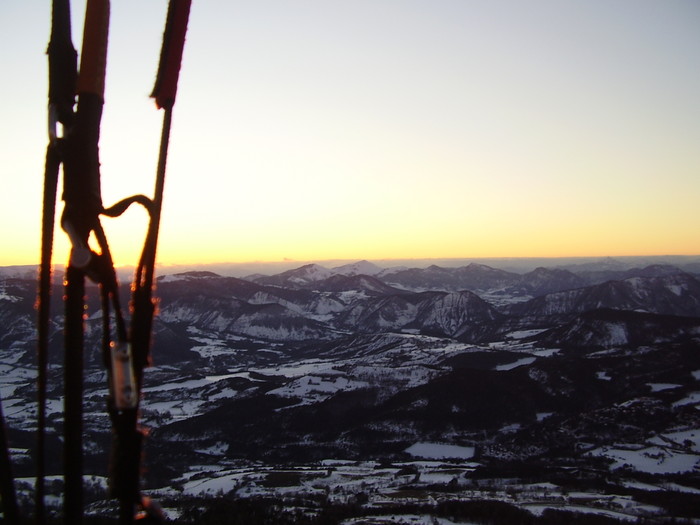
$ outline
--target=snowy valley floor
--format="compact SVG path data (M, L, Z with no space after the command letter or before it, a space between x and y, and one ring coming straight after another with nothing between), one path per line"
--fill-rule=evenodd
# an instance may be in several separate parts
M247 523L243 521L217 521L216 514L261 512L267 516L261 523L412 524L492 523L576 523L571 516L578 516L578 523L671 523L700 523L700 429L693 425L653 434L647 439L633 442L613 441L601 446L581 443L579 456L515 461L482 456L484 447L458 443L460 439L415 440L396 457L377 460L327 459L305 463L252 461L230 457L229 444L215 439L192 442L188 457L173 458L170 466L180 471L165 484L151 481L147 493L162 504L169 519L179 523ZM244 380L244 385L266 383L274 372L274 384L268 384L266 396L302 398L302 405L291 405L296 410L327 400L339 391L356 389L360 381L378 380L369 376L363 359L307 359L247 371L215 365L215 347L204 345L197 350L206 354L212 368L199 367L196 374L187 375L168 367L152 369L153 386L147 387L144 409L149 425L186 423L245 391L237 381ZM410 370L394 370L393 383L424 385L435 372L435 363L449 356L488 350L506 357L488 366L503 375L556 355L552 350L535 348L519 341L527 334L516 334L511 342L471 349L445 341L414 349ZM97 434L108 432L100 407L104 393L103 373L94 370L86 395L88 411L93 417L88 445L95 453L95 473L85 477L91 515L107 517L116 513L113 501L104 500L108 480L97 473L105 467L106 441ZM1 384L7 421L29 433L32 409L20 394L31 389L33 374L13 353L3 352ZM373 357L375 375L392 366L394 355L407 349L396 345ZM58 511L61 503L61 479L53 476L49 483L49 504ZM23 472L31 467L31 447L11 449L16 463ZM678 395L673 405L689 410L698 405L697 391L690 390L687 395ZM504 425L496 434L501 438L529 432L523 423ZM651 382L648 388L650 394L666 395L678 387L673 383ZM33 478L21 477L17 481L21 496L29 503ZM50 414L58 419L61 409L61 396L50 399ZM407 334L401 344L423 344L427 339ZM596 378L602 384L610 383L612 372L597 371ZM538 411L535 424L544 424L554 414ZM168 443L156 455L160 462L168 460ZM312 450L318 444L310 437L304 446ZM162 465L149 465L156 473ZM149 441L158 442L158 432Z

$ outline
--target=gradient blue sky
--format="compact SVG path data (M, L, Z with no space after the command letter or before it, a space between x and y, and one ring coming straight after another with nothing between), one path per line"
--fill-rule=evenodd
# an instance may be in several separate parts
M169 158L159 257L165 263L311 259L690 254L700 254L700 2L693 0L487 0L399 0L218 2L193 0ZM0 138L3 190L0 196L0 265L38 263L40 205L46 132L47 46L50 26L50 2L32 0L5 0L0 7L0 92L4 106ZM103 197L106 206L132 193L152 193L162 115L148 97L155 75L167 3L163 0L113 1L101 146ZM145 214L134 209L121 218L103 220L118 264L135 264L145 230ZM73 1L74 43L80 48L84 2ZM66 235L58 231L55 261L67 260Z

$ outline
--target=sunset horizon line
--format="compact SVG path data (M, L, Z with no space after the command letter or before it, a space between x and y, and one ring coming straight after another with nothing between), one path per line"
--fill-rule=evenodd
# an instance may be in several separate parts
M489 261L565 260L594 260L617 259L664 258L700 258L700 252L696 253L623 254L561 255L522 255L504 256L500 255L488 256L451 256L363 257L329 257L307 258L257 259L236 260L232 259L227 259L212 261L160 261L155 264L160 268L237 265L298 265L332 263L358 263L364 261L372 263L382 263L418 261ZM39 267L39 261L32 263L2 263L0 267L6 268ZM125 269L137 267L133 264L116 264L115 268ZM65 267L66 263L53 260L52 267Z

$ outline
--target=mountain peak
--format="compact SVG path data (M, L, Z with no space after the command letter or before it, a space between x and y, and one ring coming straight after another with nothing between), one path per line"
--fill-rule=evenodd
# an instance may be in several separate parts
M298 288L313 282L325 280L332 275L331 270L316 263L310 263L294 269L290 270L271 276L259 276L251 280L259 284Z
M223 276L210 271L189 271L168 275L160 276L157 281L164 282L168 282L180 280L190 280L210 278L219 278Z
M309 282L317 281L326 279L332 275L331 271L327 268L315 263L310 263L299 268L285 272L280 275L285 275L288 280L299 284L303 284Z
M373 276L378 274L383 270L380 267L366 260L362 260L357 262L344 265L333 268L332 271L335 274L339 274L348 276L361 275L368 275Z

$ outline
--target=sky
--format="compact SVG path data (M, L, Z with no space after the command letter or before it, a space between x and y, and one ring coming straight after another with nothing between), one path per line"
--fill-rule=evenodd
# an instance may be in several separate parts
M531 257L700 254L700 3L696 0L382 0L193 1L172 128L158 255L160 263L177 264L220 262L345 259ZM0 131L0 265L37 264L39 257L43 164L46 145L47 61L45 53L50 31L50 2L36 0L4 0L0 5L0 93L3 103ZM167 5L165 0L121 0L112 2L105 99L100 146L103 203L107 206L134 193L153 194L162 114L149 97L155 78ZM136 264L146 230L146 213L134 208L118 219L102 219L117 265ZM79 51L85 1L72 1L73 41ZM63 263L69 258L66 235L56 229L54 262Z

